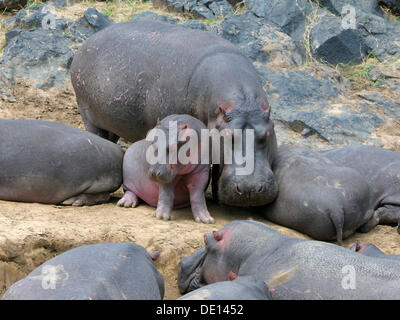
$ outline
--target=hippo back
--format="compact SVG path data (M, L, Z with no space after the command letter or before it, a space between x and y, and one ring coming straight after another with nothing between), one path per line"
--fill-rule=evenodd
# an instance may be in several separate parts
M162 299L164 292L164 284L162 276L156 269L150 256L143 247L129 243L102 243L82 246L66 252L48 261L37 268L26 277L12 285L4 295L2 299L11 300L90 300L113 300Z

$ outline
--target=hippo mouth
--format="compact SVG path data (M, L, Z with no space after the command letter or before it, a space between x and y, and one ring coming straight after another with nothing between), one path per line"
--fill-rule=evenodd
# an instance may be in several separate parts
M179 289L182 294L195 290L202 287L207 284L202 281L202 269L206 256L205 247L202 248L190 256L186 257L181 260L179 269L178 278L178 285Z

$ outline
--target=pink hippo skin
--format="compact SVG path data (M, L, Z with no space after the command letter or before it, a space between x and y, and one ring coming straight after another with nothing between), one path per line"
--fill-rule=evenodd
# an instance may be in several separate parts
M153 215L160 219L168 220L172 219L172 208L182 208L191 205L194 218L197 222L214 223L214 219L210 215L207 209L204 193L209 181L209 164L181 164L178 159L178 164L160 164L150 165L146 159L146 151L151 146L158 148L157 144L144 140L140 140L129 147L124 156L123 165L123 182L125 194L118 203L118 206L129 207L137 207L140 198L149 205L157 208ZM156 128L163 130L168 138L168 125L169 121L177 121L178 133L179 138L187 128L195 131L200 140L201 135L200 130L205 128L204 124L197 119L187 115L172 115L165 118L158 124ZM178 152L181 147L185 144L185 141L178 141L178 144L170 145L167 151L167 155Z

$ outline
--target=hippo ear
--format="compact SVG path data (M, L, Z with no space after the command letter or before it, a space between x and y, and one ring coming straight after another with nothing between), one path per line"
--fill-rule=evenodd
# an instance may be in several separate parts
M236 279L237 279L237 277L236 272L235 274L232 270L229 275L229 280L232 281Z
M158 250L154 250L156 251L153 251L150 255L153 261L156 261L160 256L160 251Z

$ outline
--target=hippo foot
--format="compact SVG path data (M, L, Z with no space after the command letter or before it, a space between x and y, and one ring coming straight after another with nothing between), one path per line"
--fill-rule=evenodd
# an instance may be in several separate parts
M87 206L104 203L108 201L110 198L110 194L108 193L101 193L97 194L81 194L77 196L72 197L66 200L61 203L62 205L83 206Z
M167 221L168 220L173 220L173 217L171 212L170 211L166 211L162 209L157 208L155 212L154 212L152 216L157 218L158 219L162 219Z
M204 212L193 213L194 217L196 222L202 222L208 224L213 224L215 221L213 217L212 218L208 211L206 211Z
M130 191L126 191L123 197L118 201L117 206L122 207L128 208L131 207L133 208L137 206L139 202L139 200L137 196L132 192Z

